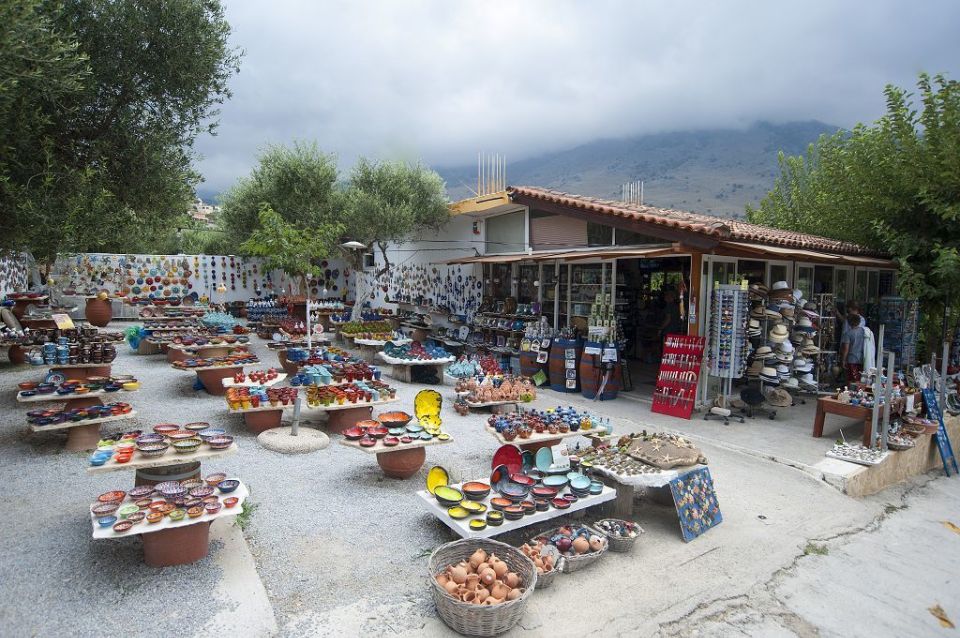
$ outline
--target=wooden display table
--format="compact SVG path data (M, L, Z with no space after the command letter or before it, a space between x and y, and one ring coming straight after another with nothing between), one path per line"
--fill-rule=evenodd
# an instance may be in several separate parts
M70 421L41 426L41 425L30 424L30 429L34 432L48 432L64 430L68 430L68 434L65 449L69 451L82 451L94 449L100 440L100 424L110 422L125 420L134 418L137 414L134 409L125 414L93 419L84 419L80 421Z
M248 380L243 382L235 382L232 377L222 379L222 383L225 388L236 387L270 387L284 381L288 375L284 373L280 373L274 378L265 382L257 382Z
M59 371L63 373L67 379L85 380L91 377L111 377L112 362L108 363L89 363L67 364L51 364L48 368L52 371Z
M20 322L23 328L36 329L53 329L57 328L55 321L52 318L38 317L33 318L29 317L24 317L19 319Z
M18 392L16 400L20 403L63 402L70 402L70 408L82 408L99 405L103 405L101 397L112 397L124 393L128 394L137 391L120 391L108 392L104 390L99 390L81 394L73 393L62 395L55 392L47 394L39 394L28 397L24 397Z
M238 450L237 444L233 443L230 447L222 450L215 450L204 444L195 452L182 454L175 451L172 446L162 455L155 457L140 456L139 452L134 452L133 458L127 463L119 463L111 459L101 466L88 466L85 471L89 474L97 474L125 470L135 470L139 474L141 470L196 465L198 469L200 462L209 459L235 455Z
M447 508L440 504L433 495L425 490L416 492L427 510L462 538L488 538L542 522L613 500L616 496L615 490L605 486L600 494L580 498L565 509L557 509L553 507L545 511L536 511L517 520L504 519L500 526L488 526L478 531L469 529L470 518L484 518L485 514L458 520L451 518L447 512ZM480 502L488 506L488 511L493 509L489 501L499 495L492 489L490 494ZM487 483L489 479L485 477L477 480ZM460 488L459 484L450 487Z
M543 447L551 447L560 443L563 438L574 436L583 435L583 431L571 431L564 433L553 434L546 432L539 434L534 431L529 438L523 439L518 436L512 441L507 440L492 427L485 425L484 430L496 438L502 444L511 444L516 445L524 450L535 451Z
M843 403L832 397L820 397L817 402L816 414L813 427L813 437L818 438L822 436L826 414L833 414L853 419L859 419L863 421L863 429L862 444L866 447L872 447L871 437L872 409L858 405Z
M328 414L327 429L339 433L356 425L359 421L371 418L373 407L397 401L399 399L387 399L374 402L337 404L326 406L308 406L305 399L301 397L301 414L307 414L313 412L324 412ZM286 405L262 405L256 408L240 409L229 409L230 414L242 414L248 429L252 432L258 433L264 430L279 426L282 420L283 411L294 409L293 403Z
M226 389L223 384L224 379L231 378L240 370L247 366L257 365L259 363L255 361L250 363L225 365L226 366L213 366L186 368L173 366L178 370L190 372L194 372L208 394L218 396L222 396L226 394Z
M192 358L193 355L202 353L203 358L211 358L227 356L238 350L246 351L248 348L247 344L235 343L210 344L194 345L170 343L167 346L167 358L170 362Z
M402 479L407 479L418 473L426 458L425 450L427 446L444 444L454 442L452 437L442 441L436 437L429 440L418 440L405 444L401 443L395 446L385 446L382 439L377 440L376 446L368 447L361 446L358 440L341 439L339 444L371 454L375 454L378 463L387 477Z
M90 513L94 540L121 538L131 536L142 535L145 563L152 567L163 567L193 563L205 557L209 550L209 526L214 520L235 516L242 512L244 502L249 495L248 489L242 482L234 492L220 497L236 497L240 501L232 508L222 507L218 513L212 515L206 513L195 519L187 517L179 521L172 521L167 516L157 523L141 522L125 532L117 532L110 528L101 528L97 523L96 517Z
M444 385L444 370L447 365L455 361L455 357L447 357L442 359L424 360L409 360L397 359L387 356L384 352L379 352L376 356L391 366L390 376L396 380L408 383L412 383L412 371L413 367L426 367L433 368L437 377L437 381L436 385Z

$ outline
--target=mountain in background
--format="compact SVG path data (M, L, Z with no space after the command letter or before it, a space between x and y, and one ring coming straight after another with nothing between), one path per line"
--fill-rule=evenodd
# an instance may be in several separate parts
M780 124L758 123L744 130L722 129L654 134L627 138L598 140L570 149L510 163L507 168L507 184L544 187L577 194L617 200L621 198L621 184L637 180L644 180L644 204L729 217L742 217L746 204L757 204L772 187L778 174L777 155L780 150L791 155L802 154L822 133L832 134L840 128L815 121ZM454 201L472 196L476 185L476 166L435 169L446 180L449 196Z

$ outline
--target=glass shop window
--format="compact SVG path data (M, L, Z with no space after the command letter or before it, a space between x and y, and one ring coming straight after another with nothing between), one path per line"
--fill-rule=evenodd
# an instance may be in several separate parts
M511 264L487 264L484 290L485 294L491 296L496 300L501 300L505 299L511 295L511 283L512 271Z
M740 276L748 280L749 283L766 283L766 262L753 260L739 260L737 269Z
M539 265L521 265L518 270L518 292L517 297L519 303L532 303L538 301L538 288L533 284L537 281L539 274Z
M609 246L613 244L613 227L589 222L587 224L587 234L588 246Z

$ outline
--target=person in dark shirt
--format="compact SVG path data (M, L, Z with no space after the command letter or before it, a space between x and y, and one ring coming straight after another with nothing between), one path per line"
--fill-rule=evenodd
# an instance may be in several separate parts
M841 358L847 377L847 383L859 382L862 373L864 361L864 329L861 324L862 319L858 314L847 313L847 323L848 327L843 333L841 340Z
M685 330L675 290L669 289L664 292L664 298L663 319L660 326L661 341L666 334L685 334Z

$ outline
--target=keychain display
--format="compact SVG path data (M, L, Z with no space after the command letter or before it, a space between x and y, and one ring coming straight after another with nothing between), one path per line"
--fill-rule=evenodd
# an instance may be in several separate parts
M706 340L702 337L672 334L667 334L664 340L663 352L653 397L652 412L690 419L695 403L697 390L700 377Z

